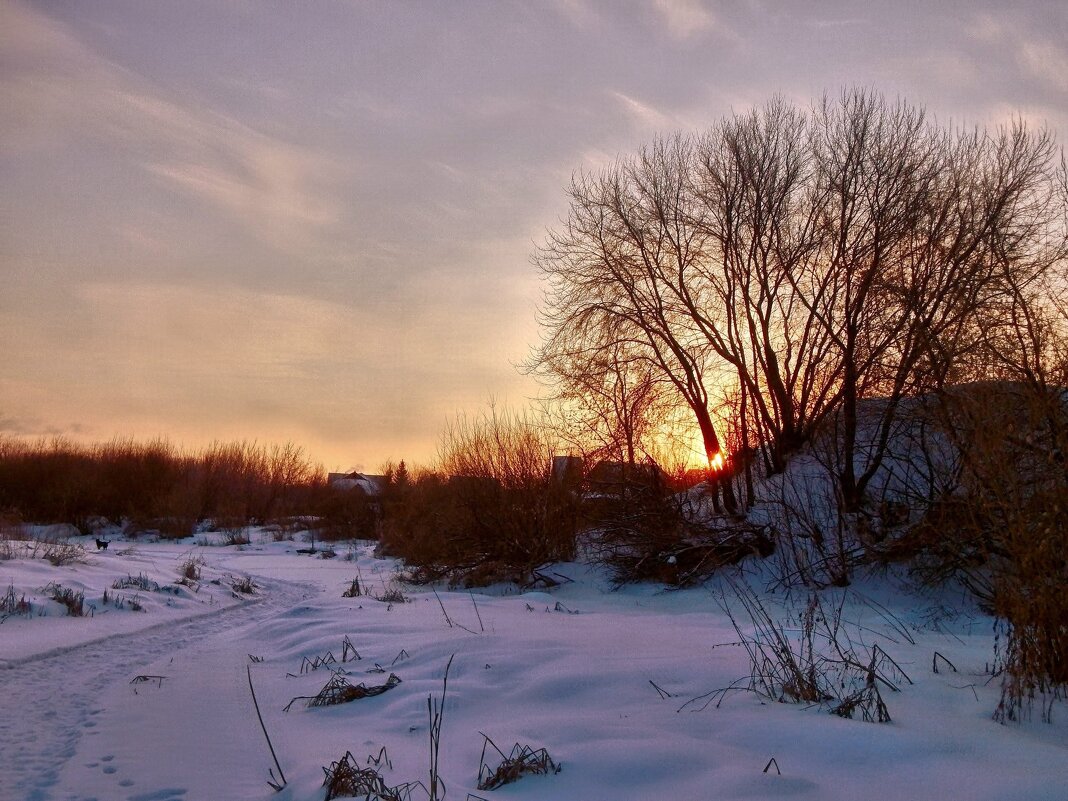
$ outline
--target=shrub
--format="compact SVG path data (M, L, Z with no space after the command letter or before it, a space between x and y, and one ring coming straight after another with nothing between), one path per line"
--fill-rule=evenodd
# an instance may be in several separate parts
M492 412L472 419L460 417L446 429L442 439L439 468L390 485L383 500L384 516L383 550L405 558L415 581L427 581L445 577L468 585L503 580L525 583L540 565L574 557L577 506L574 497L550 479L552 444L543 430L525 417Z
M23 526L20 515L14 510L0 512L0 561L16 559L23 554L24 548L16 544L28 540L30 535Z
M673 495L662 482L636 481L624 482L606 494L603 486L583 503L583 521L591 532L590 547L596 559L609 567L616 583L652 580L678 586L688 586L702 581L723 566L733 564L750 555L767 556L773 548L772 542L760 529L718 516L710 520L702 520L700 489Z
M229 529L224 532L224 543L229 546L242 546L250 544L250 539L244 527L236 529Z
M378 500L368 496L358 490L323 486L317 492L315 498L315 509L319 515L315 527L315 536L322 541L331 541L361 539L372 539L378 537Z
M195 582L200 580L202 572L202 568L205 563L202 557L190 556L182 561L179 565L178 572L180 580L184 582Z
M162 439L141 443L121 438L96 445L80 445L61 438L31 441L0 435L0 508L17 510L24 518L43 523L63 522L75 525L83 535L91 533L93 520L102 517L117 523L128 519L133 531L159 531L162 537L181 538L192 534L198 521L213 517L238 527L276 517L289 517L313 505L315 489L323 484L322 469L310 462L300 447L291 444L267 446L253 442L215 443L199 452L183 452Z
M54 566L60 566L84 562L86 558L86 553L83 547L79 544L56 539L45 540L43 547L42 557Z
M1035 698L1041 699L1043 718L1050 718L1053 701L1064 696L1068 683L1068 556L1064 543L1068 524L1068 410L1063 390L1012 382L991 382L956 388L945 393L938 411L942 433L952 442L958 455L953 471L954 480L932 504L918 524L883 549L884 558L907 561L912 571L925 582L935 584L955 579L968 589L982 607L1002 620L1003 637L995 660L1004 677L1002 700L995 714L1003 722L1027 715Z

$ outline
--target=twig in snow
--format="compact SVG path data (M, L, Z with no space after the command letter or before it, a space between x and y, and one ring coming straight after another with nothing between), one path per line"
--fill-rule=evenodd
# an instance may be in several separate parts
M280 779L280 783L273 781L274 777L273 771L268 770L273 780L268 782L269 786L277 792L282 790L287 783L266 728L262 716L255 694L251 676L250 666L246 665L248 681L256 713L274 762L277 768Z
M659 686L650 679L649 682L659 695L661 699L664 699L674 697L674 694L670 693Z
M431 588L440 606L445 620L449 627L452 628L453 624L447 612L441 599L436 590L436 588Z
M730 691L749 692L760 694L758 690L750 686L739 686L743 682L748 682L752 679L748 676L737 679L731 685L695 697L686 702L675 711L680 713L689 706L695 704L699 701L707 699L705 703L691 711L697 712L704 711L714 700L717 709L721 705Z
M932 669L935 674L939 673L938 665L937 661L939 658L955 672L958 672L954 664L940 653L935 650L932 661Z
M477 605L474 598L473 593L469 593L474 608L479 622L481 632L484 633L484 627Z
M162 681L168 676L156 675L138 675L129 682L131 684L138 684L152 681L156 682L158 687L162 688Z

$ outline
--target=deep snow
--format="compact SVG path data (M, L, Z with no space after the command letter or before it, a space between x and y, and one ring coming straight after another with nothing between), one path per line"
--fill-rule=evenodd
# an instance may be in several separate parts
M395 562L375 558L368 543L354 549L355 561L298 556L295 542L266 542L245 548L138 543L133 554L120 555L125 543L64 568L24 559L0 562L0 590L32 591L55 579L80 588L98 607L93 618L9 617L0 627L0 799L82 799L152 801L277 798L281 801L322 800L323 768L350 750L361 765L385 746L393 767L382 770L389 785L428 778L427 697L440 695L445 663L455 654L446 697L440 763L449 798L596 799L1068 799L1068 732L1063 705L1054 710L1055 722L1001 726L990 719L1000 691L985 669L993 656L993 622L950 595L927 597L905 594L887 578L847 590L845 615L865 644L879 643L908 673L914 685L883 694L894 722L881 725L841 719L817 708L766 702L747 692L729 693L719 707L685 702L749 675L748 660L717 600L716 586L671 592L649 584L613 591L600 572L575 563L557 569L574 580L546 593L500 588L477 593L404 587L408 602L387 604L366 596L342 598L358 570L366 589L379 594L392 584ZM300 676L301 660L331 653L339 660L346 635L363 658L343 664L351 683L379 684L393 671L403 682L384 694L329 708L284 707L295 696L315 695L331 676L326 667ZM516 742L544 749L563 767L557 775L529 776L495 791L476 790L482 731L506 751ZM166 587L192 551L207 562L199 593L140 592L141 612L101 606L102 590L118 578L141 574ZM247 667L288 785L277 795L266 784L272 760L249 695ZM782 619L796 618L804 597L767 596L766 601ZM225 575L252 576L260 591L253 597L233 597ZM960 672L930 670L935 650L951 660ZM166 676L161 682L129 683L140 675ZM773 756L782 774L761 772ZM858 595L885 603L892 617ZM673 695L664 699L649 682Z

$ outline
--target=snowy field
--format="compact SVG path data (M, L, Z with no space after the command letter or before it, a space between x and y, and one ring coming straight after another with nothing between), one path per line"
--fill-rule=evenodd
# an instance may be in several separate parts
M1053 726L1037 720L1003 727L990 719L1000 691L986 671L994 656L994 623L954 597L919 597L896 590L887 578L848 589L842 615L858 643L880 646L901 668L899 693L883 688L891 723L842 719L817 706L773 703L743 690L702 698L721 688L746 685L751 663L719 601L719 585L670 593L652 584L613 590L599 571L575 563L556 568L568 580L550 591L526 592L504 586L474 593L398 586L394 561L375 559L368 544L340 548L334 560L297 554L306 544L255 541L249 547L113 542L109 549L61 566L27 556L0 561L0 591L33 604L29 614L8 614L0 626L0 796L6 801L61 799L112 801L322 800L325 767L351 752L360 768L384 752L379 769L388 786L430 779L428 698L441 699L443 674L451 657L440 739L439 770L449 799L813 799L1068 799L1068 708L1056 706ZM507 753L515 743L546 751L560 772L527 776L494 790L478 790L483 733ZM382 685L394 673L401 681L386 692L335 706L311 707L297 697L316 696L339 668L350 684ZM776 620L797 621L808 600L803 596L761 595ZM274 764L250 695L249 676L287 785L277 794L266 784ZM52 595L56 583L83 595L85 616L71 618ZM366 594L401 590L406 600L343 595L357 575ZM198 560L199 579L175 585L191 559ZM828 609L842 597L839 590L823 594ZM493 770L501 760L491 746L485 760ZM311 670L308 663L333 657L334 663ZM250 578L255 592L234 591ZM931 670L935 651L946 659Z

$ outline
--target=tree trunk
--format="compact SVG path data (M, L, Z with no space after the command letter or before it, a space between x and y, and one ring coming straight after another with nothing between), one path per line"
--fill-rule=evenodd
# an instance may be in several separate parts
M723 506L729 514L737 514L738 506L733 487L726 465L725 456L722 452L719 439L707 408L700 407L694 409L701 432L707 460L710 466L708 470L708 479L713 491L718 512L718 501L720 489L723 494ZM718 455L722 455L724 460L722 469L717 470L711 469L712 460Z

